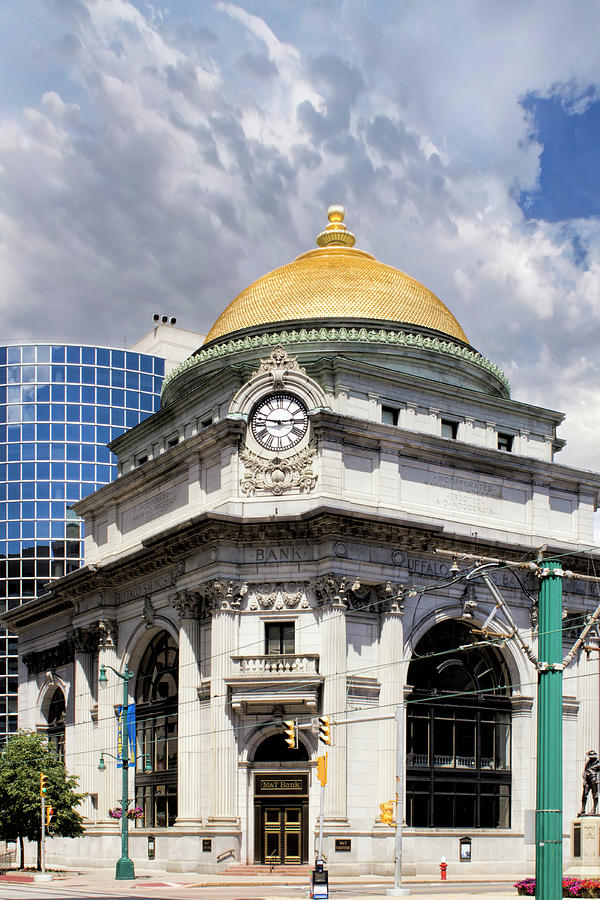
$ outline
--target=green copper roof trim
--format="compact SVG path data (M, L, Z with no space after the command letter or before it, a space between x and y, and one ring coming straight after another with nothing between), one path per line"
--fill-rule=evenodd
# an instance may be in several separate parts
M181 363L166 376L163 382L162 391L178 376L189 369L209 361L247 350L267 348L279 344L290 344L324 342L351 341L404 346L438 353L465 360L485 370L496 377L510 394L510 384L506 376L498 366L477 352L450 342L401 331L390 331L381 329L351 328L335 328L303 329L265 334L231 340L201 350Z

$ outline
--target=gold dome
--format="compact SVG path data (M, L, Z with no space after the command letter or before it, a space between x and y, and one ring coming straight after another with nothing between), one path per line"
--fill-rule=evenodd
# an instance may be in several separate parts
M459 323L441 300L417 280L395 268L379 262L370 254L354 247L354 237L343 223L344 211L342 206L329 207L329 224L317 239L318 248L304 253L292 262L268 273L243 290L221 314L206 337L205 344L240 330L268 324L302 320L325 320L372 319L412 325L436 330L468 344L468 340Z

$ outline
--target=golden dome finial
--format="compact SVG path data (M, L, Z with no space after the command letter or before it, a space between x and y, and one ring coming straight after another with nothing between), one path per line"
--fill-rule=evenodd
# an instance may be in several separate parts
M331 205L328 209L328 215L329 225L316 237L316 243L318 247L339 246L353 247L355 243L355 237L347 228L343 222L345 215L345 210L343 206L339 205Z

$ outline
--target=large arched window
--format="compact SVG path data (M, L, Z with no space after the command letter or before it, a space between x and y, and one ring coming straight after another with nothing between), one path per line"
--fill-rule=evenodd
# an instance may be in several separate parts
M154 636L145 651L138 669L136 685L136 723L137 745L136 770L136 804L144 810L143 818L137 821L142 827L164 827L173 825L177 816L177 708L178 686L178 650L175 642L168 632L162 631ZM148 760L152 771L146 771Z
M47 719L48 726L47 735L49 744L54 747L56 754L60 760L64 761L65 743L65 713L66 709L64 693L60 688L56 688L53 693L49 705Z
M488 644L478 647L467 625L457 621L444 621L433 626L418 643L408 670L407 680L413 689L407 701L407 824L417 827L483 828L510 827L511 766L510 749L510 684L508 670L499 649Z

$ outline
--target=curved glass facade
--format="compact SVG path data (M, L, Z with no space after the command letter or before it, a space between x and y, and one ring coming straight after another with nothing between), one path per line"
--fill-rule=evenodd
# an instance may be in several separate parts
M70 508L71 504L116 478L116 460L105 445L159 408L165 362L162 358L120 349L79 345L25 344L0 347L0 610L11 609L43 592L45 582L78 568L82 562L83 525ZM0 738L17 729L17 639L0 630Z

